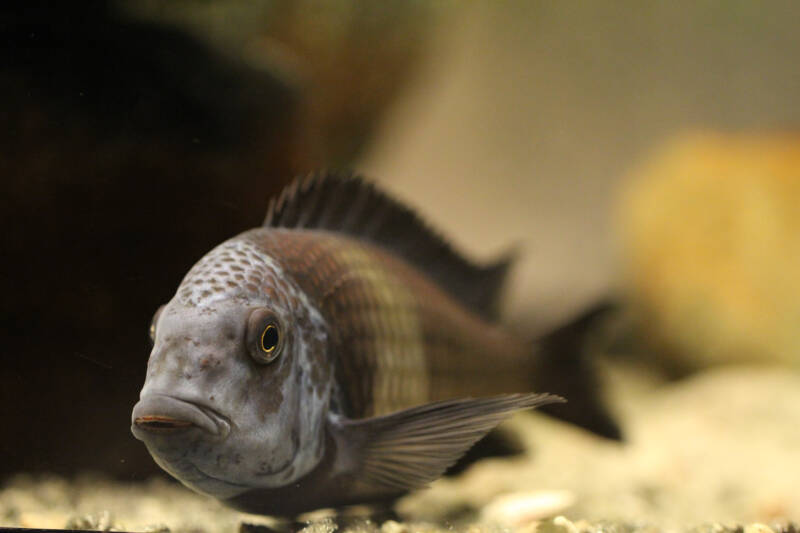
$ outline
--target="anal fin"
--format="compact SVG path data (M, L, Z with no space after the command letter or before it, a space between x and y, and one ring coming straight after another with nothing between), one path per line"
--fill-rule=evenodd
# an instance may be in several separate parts
M476 442L516 411L564 401L561 397L547 394L511 394L484 398L443 401L420 406L383 416L358 420L343 419L337 423L346 443L353 446L351 450L355 477L366 491L385 492L400 492L423 487L440 476L452 465Z

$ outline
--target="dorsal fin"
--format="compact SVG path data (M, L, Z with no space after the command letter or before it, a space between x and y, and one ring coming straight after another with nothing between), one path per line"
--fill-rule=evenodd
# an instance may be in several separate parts
M463 258L441 237L427 226L412 210L396 201L359 177L350 174L316 173L296 180L271 201L264 223L265 227L320 229L338 232L378 245L398 255L425 273L447 292L481 316L492 319L497 317L499 295L512 257L507 257L487 266L478 266Z

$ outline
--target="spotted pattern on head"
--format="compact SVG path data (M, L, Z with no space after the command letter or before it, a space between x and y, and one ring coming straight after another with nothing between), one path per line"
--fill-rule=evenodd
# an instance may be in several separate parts
M267 299L274 302L285 303L282 293L273 289L280 285L281 270L273 260L259 251L254 244L244 239L234 238L219 245L199 260L185 276L177 292L180 303L189 307L205 305L223 299L236 298L248 301Z

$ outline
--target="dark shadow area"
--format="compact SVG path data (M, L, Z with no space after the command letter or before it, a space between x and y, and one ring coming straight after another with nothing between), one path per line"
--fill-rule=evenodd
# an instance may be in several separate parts
M270 195L304 165L305 148L298 139L297 95L286 83L268 70L257 70L219 54L178 30L125 20L103 1L75 3L6 2L0 10L0 99L0 157L2 280L0 319L3 353L0 394L3 428L0 443L0 477L16 471L72 473L92 469L120 476L145 477L159 471L142 446L129 435L130 411L143 381L149 345L147 327L154 309L169 298L188 267L208 249L227 238L260 223Z

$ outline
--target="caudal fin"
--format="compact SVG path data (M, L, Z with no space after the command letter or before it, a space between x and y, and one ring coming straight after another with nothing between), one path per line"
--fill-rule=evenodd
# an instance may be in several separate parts
M556 417L583 427L599 435L610 439L621 440L623 436L620 428L608 410L602 398L601 389L597 374L587 349L587 333L616 308L612 301L601 301L583 312L573 320L542 337L536 344L536 361L533 386L535 390L543 390L566 398L568 403L545 405L540 410Z

